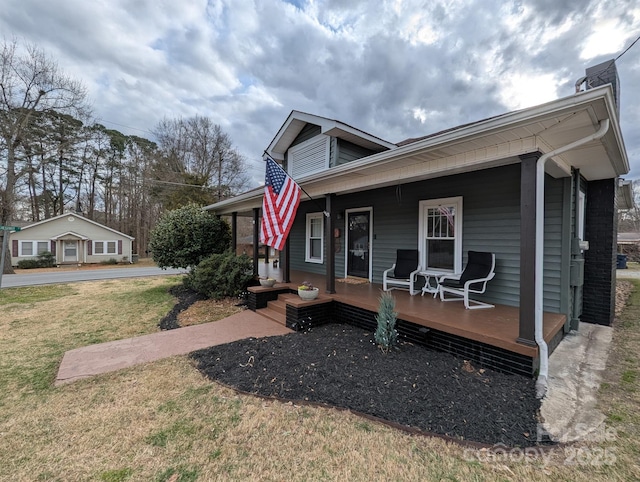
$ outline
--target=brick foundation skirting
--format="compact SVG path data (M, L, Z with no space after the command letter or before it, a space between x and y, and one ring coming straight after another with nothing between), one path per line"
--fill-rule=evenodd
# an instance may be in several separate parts
M529 377L534 376L538 370L539 360L480 342L426 327L398 318L396 328L400 338L436 350L446 352L470 361L480 367L490 368L501 372L512 373ZM368 310L340 302L329 300L329 301L299 306L286 304L286 326L295 331L302 331L333 322L348 324L372 332L377 329L376 313ZM248 301L248 308L254 310L265 307L268 301L276 300L279 294L294 292L288 289L250 290ZM562 338L563 332L561 329L558 334L550 343L549 352L553 351Z
M255 311L259 309L267 307L267 303L270 301L274 301L278 299L278 295L282 293L290 293L290 288L270 288L262 289L255 287L257 288L249 288L247 302L247 306L250 310Z
M538 367L538 360L480 342L468 339L437 330L427 328L405 320L397 319L396 328L400 337L408 341L451 354L474 362L480 366L508 373L513 373L530 377L534 375ZM375 333L377 326L375 318L376 313L339 302L334 302L335 321L352 325Z

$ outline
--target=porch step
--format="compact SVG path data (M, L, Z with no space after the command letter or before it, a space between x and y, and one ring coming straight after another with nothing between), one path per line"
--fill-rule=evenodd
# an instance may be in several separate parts
M270 307L266 307L268 308L263 308L256 310L256 314L257 313L265 317L282 325L286 325L286 314L275 310Z
M286 304L285 300L280 297L284 296L280 294L277 300L267 302L267 307L272 310L281 314L286 315Z
M257 309L256 313L263 315L267 318L286 326L286 311L287 303L292 304L295 306L320 304L323 303L331 302L331 298L321 295L316 300L306 301L301 300L297 294L289 293L280 293L277 300L269 301L266 308Z

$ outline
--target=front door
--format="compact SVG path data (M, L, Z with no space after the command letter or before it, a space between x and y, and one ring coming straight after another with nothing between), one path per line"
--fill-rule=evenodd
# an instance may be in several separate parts
M78 262L77 251L77 241L68 241L64 240L64 257L63 262Z
M370 279L371 233L371 210L354 210L346 212L346 219L347 247L346 254L347 258L346 263L346 275Z

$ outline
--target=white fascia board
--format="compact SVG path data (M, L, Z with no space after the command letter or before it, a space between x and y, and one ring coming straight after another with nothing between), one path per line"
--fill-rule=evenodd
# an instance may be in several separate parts
M250 207L257 207L261 206L262 199L264 192L264 187L259 187L228 199L203 207L202 209L206 211L212 211L216 214L229 214L235 211L239 211L240 210L233 207L247 204ZM258 206L254 206L257 200L259 202Z
M625 210L632 209L635 205L633 195L632 185L631 181L622 181L618 186L617 190L618 204L618 210Z
M575 95L533 107L513 112L494 118L482 121L403 146L342 165L304 179L305 182L317 181L341 175L345 172L355 171L368 168L371 164L381 164L412 155L415 151L424 150L453 142L463 141L509 128L536 121L536 119L558 115L578 109L584 109L591 103L601 99L606 103L608 112L613 116L612 124L615 129L620 132L615 113L612 90L610 84L600 87L575 94ZM620 169L624 170L626 165L628 173L628 162L623 145L619 143L622 153L623 160ZM622 142L621 134L616 136L617 142Z
M90 239L88 237L72 231L68 231L68 232L57 235L51 238L51 240L58 240L66 236L72 236L76 237L81 240L86 240Z
M363 139L369 142L389 149L393 149L397 148L397 145L389 142L358 129L342 123L338 121L330 121L321 126L321 133L335 137L334 130L345 132Z
M24 230L47 223L51 222L64 217L73 217L87 222L109 231L121 236L125 237L131 240L135 239L134 237L130 236L97 222L84 217L76 213L64 213L54 217L41 221L29 225L22 228Z
M63 214L59 215L40 221L28 225L23 227L22 228L23 231L28 229L34 227L38 226L42 224L48 223L65 216L78 216L72 213L66 213L68 214Z
M282 150L274 151L280 140L290 128L291 124L295 121L300 121L305 123L309 123L321 126L330 119L294 110L293 109L281 127L276 134L266 150L267 153L276 160L284 161L284 153L288 150L289 146ZM296 135L300 132L298 131Z
M320 126L322 134L329 135L333 135L331 131L336 129L361 138L369 142L389 149L393 149L397 147L396 145L336 120L331 119L324 117L293 110L283 124L265 151L272 157L277 160L284 160L284 154L289 146L285 149L274 150L291 125L295 120Z

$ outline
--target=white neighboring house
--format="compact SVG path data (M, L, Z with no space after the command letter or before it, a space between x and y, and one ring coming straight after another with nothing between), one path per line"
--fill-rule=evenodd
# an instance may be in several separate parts
M33 259L44 252L49 251L55 256L56 264L74 264L99 263L113 258L120 262L131 262L132 256L132 243L134 238L79 215L75 213L67 213L23 227L20 231L11 234L11 261L13 266L17 266L18 262L25 259Z

